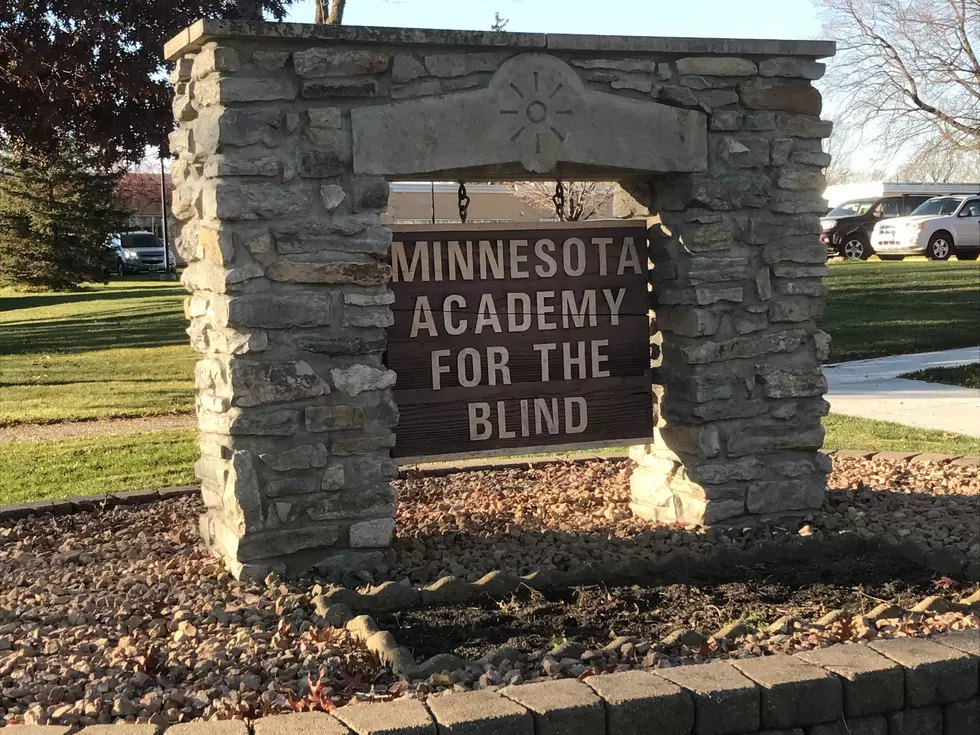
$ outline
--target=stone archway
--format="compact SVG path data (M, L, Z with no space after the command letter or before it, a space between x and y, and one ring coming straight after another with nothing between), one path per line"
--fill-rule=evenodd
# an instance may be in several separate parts
M380 561L393 533L395 464L390 458L399 416L390 390L397 376L382 364L386 329L392 322L388 256L391 235L379 219L387 204L388 180L448 176L471 180L544 177L616 179L628 193L621 205L651 220L658 424L650 444L634 448L633 509L657 520L712 523L815 508L821 502L827 468L819 452L826 385L818 368L828 342L815 323L822 310L824 253L816 237L826 156L819 147L830 126L819 120L820 96L812 86L832 43L525 35L201 21L167 44L166 55L175 62L174 214L183 223L177 246L189 264L184 276L191 342L203 355L196 372L201 456L197 467L207 508L201 534L236 575L320 565L344 569Z

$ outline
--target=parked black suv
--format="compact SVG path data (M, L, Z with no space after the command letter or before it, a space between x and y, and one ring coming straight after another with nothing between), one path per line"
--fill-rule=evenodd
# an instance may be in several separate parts
M871 243L871 233L877 223L888 218L908 215L921 204L932 197L928 195L895 195L883 197L853 200L844 202L833 209L821 220L822 231L820 239L827 247L831 254L840 255L848 259L868 259L874 252Z

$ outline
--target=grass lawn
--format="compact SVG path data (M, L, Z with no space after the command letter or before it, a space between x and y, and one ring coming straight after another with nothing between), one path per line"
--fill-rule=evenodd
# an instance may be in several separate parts
M0 425L22 423L171 414L193 410L193 367L196 357L187 342L181 303L186 294L178 282L125 279L90 285L64 293L26 293L0 289Z
M151 432L124 436L0 444L0 504L181 485L196 484L192 465L197 457L194 430ZM823 420L827 431L825 449L855 449L877 451L935 452L970 455L980 453L980 439L911 428L892 423L868 420L832 414Z
M936 367L903 374L898 377L949 385L966 387L980 390L980 362L954 367Z
M119 436L36 442L20 442L0 444L0 505L45 499L192 484L196 483L193 470L197 450L192 430L171 430Z
M824 280L829 289L822 328L832 336L830 360L835 362L892 355L934 351L971 346L980 342L980 265L976 262L906 260L899 262L854 261L831 264L829 277Z

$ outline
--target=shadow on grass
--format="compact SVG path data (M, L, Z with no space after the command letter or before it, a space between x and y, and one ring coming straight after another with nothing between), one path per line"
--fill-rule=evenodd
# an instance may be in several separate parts
M49 293L28 294L15 296L5 296L0 299L0 312L4 312L41 307L47 307L67 304L109 300L136 299L147 297L162 297L186 295L185 291L177 282L170 286L162 286L158 288L143 288L134 283L133 288L96 290L83 290Z
M78 352L117 348L156 347L187 344L186 323L182 313L161 308L149 311L134 308L131 315L115 315L106 317L95 314L69 318L10 323L0 326L0 354L29 354L47 352Z

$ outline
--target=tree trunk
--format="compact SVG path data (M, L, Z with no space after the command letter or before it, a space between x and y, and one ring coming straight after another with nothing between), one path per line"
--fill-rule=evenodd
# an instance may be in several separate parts
M343 21L343 16L346 4L346 0L333 0L333 1L330 7L330 12L326 22L328 24L335 24L340 25Z

